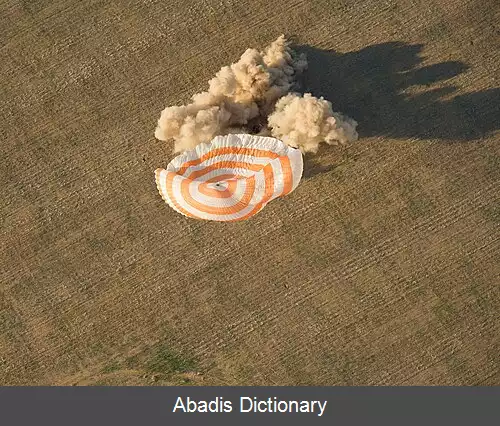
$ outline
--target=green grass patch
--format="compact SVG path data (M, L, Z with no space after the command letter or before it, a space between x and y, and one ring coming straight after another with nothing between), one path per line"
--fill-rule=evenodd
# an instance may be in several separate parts
M490 220L496 222L500 222L500 205L495 205L493 206L488 206L483 208L482 210L485 217Z
M447 323L455 320L458 313L450 303L446 301L442 301L440 304L432 308L433 313L437 317L439 321L443 323Z
M165 375L169 375L175 373L180 373L192 371L196 370L196 363L192 358L184 356L172 350L166 345L162 345L156 349L151 358L147 361L145 366L147 371L154 373L157 373Z
M121 366L120 365L117 361L112 361L112 362L108 364L102 369L102 373L107 374L120 370Z
M437 41L442 40L447 38L451 35L450 31L448 27L445 23L441 21L436 24L431 26L425 31L424 36L424 37L430 41Z
M422 189L418 183L412 180L405 180L400 187L401 194L405 202L411 217L415 219L424 216L429 215L432 211L434 207L433 203L427 195Z
M496 178L500 177L500 156L494 153L486 153L486 161L487 159L486 165L487 171L490 176L494 178Z

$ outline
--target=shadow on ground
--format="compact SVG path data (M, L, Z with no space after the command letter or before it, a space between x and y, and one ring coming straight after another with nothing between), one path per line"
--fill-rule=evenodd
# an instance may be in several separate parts
M320 144L319 148L317 153L306 153L303 155L304 167L302 176L306 180L311 178L319 174L330 172L337 168L341 167L345 164L354 160L358 157L348 150L344 149L331 150L332 147L326 144ZM323 154L327 154L325 159ZM326 153L330 152L330 156Z
M309 68L302 80L303 91L324 97L333 103L334 110L343 112L359 121L360 137L389 136L396 138L441 139L445 141L463 141L479 139L500 128L500 87L459 95L453 95L457 88L447 81L466 71L469 67L462 62L452 61L421 67L423 44L408 44L401 42L388 42L370 46L354 52L342 53L302 45L295 47L298 52L307 54Z

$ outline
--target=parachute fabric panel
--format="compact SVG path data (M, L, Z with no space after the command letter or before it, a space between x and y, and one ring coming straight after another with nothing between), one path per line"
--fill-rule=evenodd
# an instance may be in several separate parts
M280 196L286 195L297 187L301 179L303 168L302 153L297 149L289 147L279 140L274 138L244 134L231 134L224 136L217 136L210 143L197 145L195 149L175 157L165 169L157 169L155 173L157 187L163 199L175 210L188 217L216 221L235 221L248 219L257 213L270 201Z

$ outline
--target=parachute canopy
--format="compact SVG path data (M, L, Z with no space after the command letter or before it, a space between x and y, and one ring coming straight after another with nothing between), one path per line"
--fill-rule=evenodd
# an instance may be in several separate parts
M303 164L302 154L299 150L286 145L278 139L246 134L232 134L224 136L217 136L210 143L197 145L195 149L184 153L174 158L165 169L157 169L155 173L157 187L163 199L176 211L191 218L219 221L235 221L248 219L257 213L271 200L289 193L297 187L302 176Z

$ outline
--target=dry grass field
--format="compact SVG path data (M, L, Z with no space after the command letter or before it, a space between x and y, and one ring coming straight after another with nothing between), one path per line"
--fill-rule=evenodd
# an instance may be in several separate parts
M218 385L500 385L500 7L496 0L361 0L201 0L85 1L67 0L0 0L0 190L0 385L194 384ZM247 47L263 47L282 33L292 37L300 51L307 52L310 65L303 87L332 101L335 108L359 121L360 140L347 148L325 147L315 156L306 156L304 182L289 196L274 201L250 221L228 224L189 220L170 209L157 194L153 171L173 158L168 146L153 139L156 122L164 106L186 102L192 93L201 91L219 68L236 60Z

